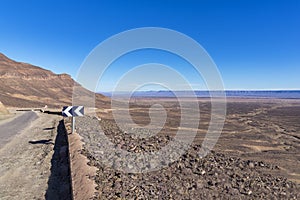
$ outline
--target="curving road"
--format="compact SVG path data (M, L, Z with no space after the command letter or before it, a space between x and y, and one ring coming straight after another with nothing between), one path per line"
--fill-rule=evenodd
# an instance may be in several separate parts
M7 143L16 135L22 131L24 129L31 124L31 122L37 119L38 117L38 116L35 112L29 111L31 112L25 112L25 113L6 123L0 125L0 149Z
M37 199L52 199L45 195L54 190L52 188L54 184L50 181L49 177L53 175L53 166L57 166L56 161L53 156L55 151L57 148L54 149L56 140L56 136L58 131L57 127L61 118L59 115L51 115L44 113L34 112L26 112L15 118L5 122L0 125L0 200L18 200L22 199L26 200Z

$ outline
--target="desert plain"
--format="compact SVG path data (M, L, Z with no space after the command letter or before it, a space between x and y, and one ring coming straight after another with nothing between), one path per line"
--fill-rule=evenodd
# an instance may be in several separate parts
M122 124L127 127L126 131L117 124L112 114L113 108L97 109L97 117L86 116L77 120L77 132L82 138L84 149L82 153L90 159L89 165L97 167L97 173L93 178L97 183L95 199L241 199L299 199L300 167L300 147L299 143L300 123L300 101L296 99L250 98L227 98L227 111L226 118L222 132L213 150L206 156L202 158L198 154L207 131L211 116L211 99L199 98L200 119L197 134L188 150L173 162L166 164L157 170L140 173L129 173L125 170L135 169L140 161L134 159L132 163L122 162L119 155L110 154L108 160L103 159L103 151L99 149L103 136L99 133L104 133L116 147L132 153L146 153L158 151L172 141L173 141L178 129L189 130L189 124L180 127L180 107L176 98L133 98L129 104L129 111L134 123L142 127L150 123L149 108L154 104L161 104L167 112L167 118L162 129L155 135L148 135L148 137L136 137L140 134L148 134L150 130L132 128L134 124ZM113 164L109 166L106 162L110 160Z
M116 147L133 154L157 152L174 140L178 130L186 130L187 136L190 130L189 124L180 125L181 115L181 109L177 98L151 98L132 98L129 104L129 112L134 124L117 124L111 111L121 109L108 103L92 112L86 112L85 117L76 117L76 132L71 134L70 119L60 116L60 109L55 108L51 111L43 113L36 109L9 108L10 114L3 114L0 122L1 133L7 137L2 137L0 150L1 160L0 180L1 184L0 199L30 199L34 198L39 199L108 199L274 199L299 199L300 170L300 146L299 142L300 124L300 101L296 99L252 98L227 98L226 107L226 117L221 134L212 150L204 157L198 156L207 131L211 117L211 100L207 98L197 98L200 112L200 118L196 135L186 151L171 162L161 164L150 160L147 166L158 165L156 170L143 169L139 172L129 172L138 166L138 160L131 163L121 162L123 158L106 148L102 140L104 136ZM166 117L165 121L157 133L152 135L151 131L157 131L156 126L151 130L145 128L150 122L150 116ZM150 108L155 104L159 104L166 110L166 116L162 115L159 110L152 109L149 115ZM112 165L102 158L103 148L109 156ZM6 133L16 131L19 123L25 126L12 135ZM191 99L186 99L187 106ZM179 142L176 151L181 147Z

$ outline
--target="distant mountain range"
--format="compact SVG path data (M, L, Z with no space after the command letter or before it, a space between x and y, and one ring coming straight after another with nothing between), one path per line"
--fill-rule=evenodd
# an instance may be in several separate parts
M112 97L112 94L117 97L125 97L129 96L136 97L153 97L170 98L178 96L181 97L191 97L195 95L197 97L204 97L202 98L210 97L212 93L213 94L217 96L221 92L217 91L178 91L172 92L174 91L169 91L163 90L165 91L137 91L131 94L130 92L99 92L102 94L108 97ZM300 97L300 90L269 90L261 91L263 90L256 91L250 90L252 91L242 90L227 90L229 91L225 91L225 93L227 97L250 98L271 98L294 99L299 99Z
M0 100L5 106L12 107L42 107L46 105L49 107L60 107L72 104L72 98L73 86L76 85L80 87L68 74L56 74L48 70L29 64L15 61L0 53ZM96 94L97 103L103 104L109 100L101 94ZM83 94L91 95L93 93L81 87Z

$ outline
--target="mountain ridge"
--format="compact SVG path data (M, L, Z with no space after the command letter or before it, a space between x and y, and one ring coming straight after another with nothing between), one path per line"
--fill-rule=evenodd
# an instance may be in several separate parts
M49 70L44 69L40 67L26 63L15 61L0 53L0 100L6 107L41 107L46 105L55 108L73 104L72 103L72 94L74 86L79 87L83 95L94 95L94 93L82 87L67 74L56 74ZM103 105L108 101L108 98L95 93L96 103Z
M122 91L118 92L114 91L115 92L98 92L108 97L112 97L113 94L115 98L116 97L129 97L127 96L136 97L156 97L160 98L189 97L210 98L211 96L214 97L221 96L225 95L226 97L247 98L269 98L292 99L300 99L300 90L226 90L222 91L214 90L211 91L207 90L185 90L187 91L181 90L176 91L164 90L157 91L144 91L126 92Z

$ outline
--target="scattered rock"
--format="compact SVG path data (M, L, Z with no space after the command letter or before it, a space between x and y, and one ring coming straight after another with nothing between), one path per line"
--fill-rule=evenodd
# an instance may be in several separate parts
M250 169L254 168L254 163L253 162L249 162L248 166L249 164L249 168L252 168Z
M114 124L106 120L96 121L101 124L101 129L90 117L83 117L76 122L80 124L78 132L83 138L86 145L83 153L91 160L90 164L92 164L98 168L96 179L98 194L94 199L231 199L233 195L240 199L299 199L299 186L283 177L277 177L270 174L266 174L266 170L272 171L274 175L280 169L276 166L260 161L243 160L239 158L224 154L212 151L207 156L200 158L198 153L201 149L201 145L193 145L182 155L176 160L174 154L174 162L167 164L157 171L153 171L144 173L127 173L117 170L122 164L122 160L113 163L116 169L107 166L97 158L99 149L95 148L97 141L94 142L90 139L97 140L97 137L90 134L103 131L108 138L116 145L121 144L119 147L128 152L152 152L154 153L172 141L172 137L168 136L153 136L149 138L132 138L129 133L124 133ZM128 168L135 168L138 162L132 162ZM151 160L150 164L154 166L158 165L157 160ZM180 148L182 144L177 144L176 148ZM92 126L95 130L90 130Z

